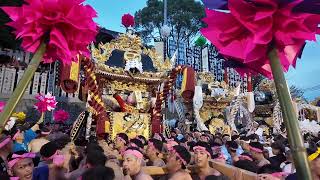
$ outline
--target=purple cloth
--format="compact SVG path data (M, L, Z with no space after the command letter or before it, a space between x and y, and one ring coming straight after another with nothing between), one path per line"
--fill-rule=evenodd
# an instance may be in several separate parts
M303 1L293 8L293 12L299 12L315 14L320 14L320 1L318 0L305 0Z
M227 0L202 0L202 1L204 4L206 8L213 9L227 10L228 8L228 4Z

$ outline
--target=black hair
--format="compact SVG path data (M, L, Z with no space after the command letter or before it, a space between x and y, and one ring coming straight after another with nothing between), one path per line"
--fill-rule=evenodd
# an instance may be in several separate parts
M145 145L147 144L147 142L146 138L142 135L138 135L138 139L142 140L143 142L142 141L143 145Z
M125 139L125 144L128 144L129 140L128 136L126 135L128 134L122 133L118 133L117 136L123 139L124 141Z
M310 155L315 153L316 151L317 153L317 148L318 150L316 143L312 142L314 143L309 143L309 147L307 149L307 154ZM319 158L320 158L320 156L316 157Z
M141 140L134 138L136 139L132 139L131 138L130 143L136 144L135 145L142 149L144 148L144 146Z
M187 141L187 146L189 146L190 151L193 152L193 148L196 144L196 142L192 141L188 142Z
M98 151L102 153L104 152L103 148L96 143L89 143L86 147L84 151L85 154L87 154L91 151Z
M259 168L257 173L260 174L270 174L278 172L282 172L282 170L278 167L274 166L270 164L266 164L268 165L265 165Z
M236 151L238 149L239 145L234 141L228 141L228 145L230 150L232 151Z
M261 150L262 152L264 149L264 148L262 144L258 142L250 142L250 146Z
M179 155L184 161L186 161L187 164L189 164L191 159L191 155L190 154L186 148L180 145L175 145L177 146L173 146L173 148ZM185 166L187 165L182 164L182 168L184 169L186 168Z
M200 146L205 148L208 153L209 151L210 157L211 159L213 156L213 152L209 144L204 142L201 142L201 141L195 144L197 145L194 146Z
M149 141L153 143L153 144L156 149L157 150L159 151L157 152L162 152L163 146L163 142L157 139L149 139Z
M57 144L53 141L49 142L42 146L40 150L40 155L43 157L48 158L54 155L59 148L58 148Z
M89 151L86 157L86 163L90 164L90 165L95 167L98 166L104 166L107 160L107 158L102 152L98 151L97 151L91 150L93 151Z
M230 137L230 135L228 134L223 134L222 137L223 138L227 136Z
M232 141L234 141L239 138L241 137L238 135L233 135L231 138Z
M112 168L103 166L96 166L98 167L91 168L86 171L85 172L82 176L82 180L93 180L91 179L98 180L113 180L115 178L115 174Z
M274 149L280 150L280 153L284 153L285 152L285 148L284 144L283 144L280 142L277 141L273 143L272 142L271 147Z
M248 136L251 141L259 141L260 138L259 137L257 134L252 134Z
M246 160L238 160L240 161L236 161L234 164L234 166L254 173L257 173L258 168L257 167L256 163L252 161Z

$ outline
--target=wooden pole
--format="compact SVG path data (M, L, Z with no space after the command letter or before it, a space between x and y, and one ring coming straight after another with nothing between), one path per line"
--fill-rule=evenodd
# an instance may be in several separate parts
M270 63L279 100L281 107L283 118L287 133L289 142L293 157L295 167L297 171L298 179L305 180L312 180L309 164L307 157L306 151L302 137L299 128L298 124L298 120L293 107L291 98L287 84L285 78L283 71L276 49L272 49L269 54Z
M46 45L45 43L41 43L38 49L31 60L26 70L18 84L13 93L6 104L6 105L3 111L0 115L0 126L1 124L0 133L1 133L8 120L19 102L24 94L25 91L27 87L38 67L46 50Z

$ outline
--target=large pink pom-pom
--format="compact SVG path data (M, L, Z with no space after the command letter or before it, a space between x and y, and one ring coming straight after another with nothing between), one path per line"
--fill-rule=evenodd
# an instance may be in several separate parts
M55 109L57 104L56 99L55 101L55 96L53 96L49 93L48 93L45 95L40 94L36 96L36 98L38 101L39 102L35 103L34 108L40 112L41 113L43 113L47 111L51 111Z
M0 112L2 112L5 106L5 102L0 101Z
M69 118L69 113L63 110L58 110L54 112L54 121L57 123L62 123L66 122Z
M85 0L24 0L27 2L21 7L1 7L10 17L13 21L8 23L9 26L13 27L17 38L21 38L22 42L21 46L27 51L34 53L47 35L49 40L43 60L44 62L49 63L59 59L62 63L69 64L75 59L77 54L89 55L87 47L94 40L97 33L97 26L93 19L96 15L95 11L91 6L82 4Z
M272 79L272 75L268 55L270 48L275 48L277 52L284 71L287 71L290 66L295 66L297 58L300 55L306 40L315 41L318 28L318 24L320 24L320 15L316 14L302 13L295 13L291 10L302 0L292 1L282 3L278 0L257 0L253 1L241 0L228 0L228 6L231 12L222 12L214 10L206 10L207 17L202 20L209 26L201 29L201 33L215 45L224 56L228 59L242 63L245 68L258 72Z

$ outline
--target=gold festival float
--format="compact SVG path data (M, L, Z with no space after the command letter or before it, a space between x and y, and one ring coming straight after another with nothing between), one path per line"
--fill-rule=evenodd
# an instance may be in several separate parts
M197 74L197 86L195 90L195 96L193 104L194 104L194 111L197 123L198 130L210 130L211 133L219 132L229 134L231 133L231 126L236 127L232 126L233 122L229 122L225 123L224 119L227 119L224 112L238 94L237 88L230 88L225 81L221 81L223 82L214 81L214 75L208 72L201 72ZM206 124L207 126L203 125Z
M173 67L170 59L163 60L157 53L155 49L148 49L143 46L140 37L135 35L131 30L124 34L120 34L117 38L106 44L91 45L91 59L83 58L81 62L83 69L84 77L81 88L83 98L87 103L88 112L82 113L76 121L72 130L72 139L82 136L89 137L92 132L100 136L108 132L112 139L119 133L126 133L131 138L137 135L142 135L148 138L150 133L163 132L161 110L164 102L170 92L173 92L174 84L177 74L182 73L185 78L185 82L188 77L188 83L183 84L182 96L192 99L195 81L194 76L194 71L190 68L181 66Z

